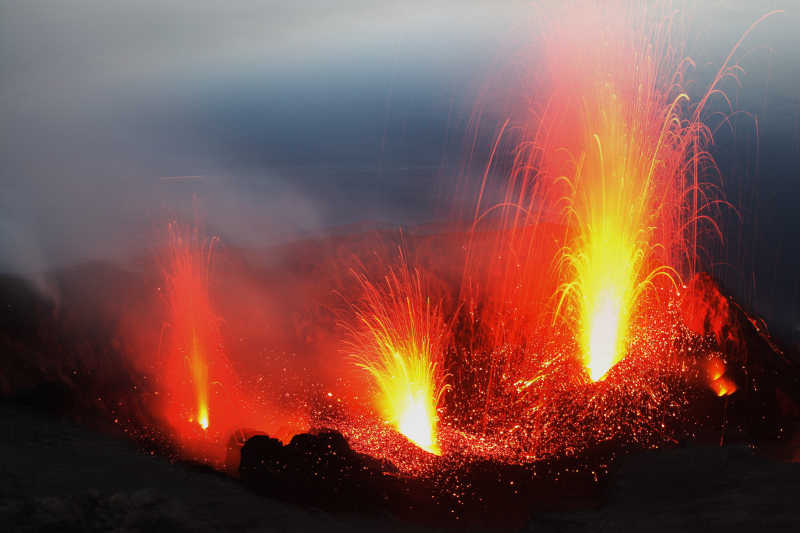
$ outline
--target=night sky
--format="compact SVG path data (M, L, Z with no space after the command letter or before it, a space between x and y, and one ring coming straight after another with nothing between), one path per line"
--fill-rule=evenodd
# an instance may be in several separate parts
M453 181L481 170L480 163L464 168L469 121L483 87L498 83L496 73L511 71L537 22L528 1L367 2L311 0L295 6L278 2L4 0L0 2L0 269L25 275L91 259L120 260L147 249L155 227L168 215L186 215L192 193L202 198L207 225L229 242L249 246L265 246L360 223L418 224L445 219L462 197L447 194ZM800 212L797 208L800 158L800 5L790 0L779 1L712 1L691 12L687 53L697 61L696 81L702 86L750 23L775 7L788 10L757 28L735 56L747 72L740 87L726 86L742 115L735 118L735 136L722 130L711 150L720 166L729 200L739 208L743 221L726 220L728 242L713 268L734 295L761 314L786 339L800 343ZM484 96L485 125L473 156L479 162L502 115L502 105Z

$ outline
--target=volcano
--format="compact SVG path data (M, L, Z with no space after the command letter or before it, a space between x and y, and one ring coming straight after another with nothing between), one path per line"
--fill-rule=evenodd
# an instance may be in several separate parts
M791 499L800 474L800 357L777 313L758 289L771 257L761 256L763 205L749 205L747 178L761 175L762 142L759 116L739 98L765 29L787 14L778 9L757 14L725 42L725 51L703 49L706 26L690 24L699 7L665 1L569 0L530 6L530 20L486 27L479 15L470 30L503 40L496 70L467 57L479 52L449 33L461 15L474 10L510 21L508 6L376 7L355 26L343 7L313 10L313 19L289 6L254 6L181 10L174 26L161 24L175 6L127 13L118 32L106 18L121 8L107 5L93 13L65 10L64 19L81 27L73 36L47 9L17 8L24 25L0 24L28 56L7 61L12 132L1 145L12 175L22 174L0 212L0 235L15 273L0 276L0 411L3 415L0 519L18 530L454 529L693 529L712 521L725 529L792 526L799 517ZM430 16L459 50L422 65L437 47L416 38L429 30ZM755 68L762 114L773 96L771 64ZM148 59L120 60L117 41L143 45ZM785 226L773 266L791 270L779 255L796 241ZM90 62L69 53L87 45L84 32L97 32ZM781 192L756 181L752 204ZM780 142L800 146L798 120ZM93 90L76 90L88 74L101 77ZM171 79L169 90L150 85L149 75ZM122 193L110 194L110 174L122 177ZM773 302L792 300L792 278ZM65 78L63 95L40 82ZM415 51L413 61L393 56L404 45ZM396 33L403 10L413 32ZM253 26L270 47L244 37ZM363 72L343 84L359 56ZM85 116L72 109L72 102L92 104ZM72 150L86 142L97 158ZM471 94L472 75L486 80ZM79 178L94 169L104 179ZM456 151L450 133L464 136Z
M8 416L22 426L42 424L49 417L62 417L50 429L54 443L60 439L58 431L81 434L89 446L102 446L91 439L133 439L132 457L168 456L181 468L214 483L220 477L208 468L221 469L259 497L322 508L335 515L355 512L429 525L459 523L521 525L553 512L560 516L581 509L604 509L623 492L625 501L634 497L637 476L647 476L651 469L670 480L675 461L694 461L705 453L710 463L751 469L754 477L777 471L780 479L795 480L793 466L775 461L797 461L800 377L795 354L783 351L761 323L736 304L708 274L698 275L683 288L677 311L685 336L680 340L690 401L675 418L660 414L665 427L646 435L650 440L631 440L623 430L616 438L590 439L574 450L532 457L523 430L510 434L470 434L446 424L440 427L444 455L429 454L390 425L376 429L367 411L355 418L330 383L282 383L283 392L299 385L310 403L298 402L296 388L282 410L303 409L306 426L287 431L285 423L267 422L276 432L243 426L220 437L220 443L181 445L170 437L169 420L153 415L147 400L159 397L146 374L127 365L124 334L129 311L151 305L141 297L158 283L157 269L151 275L95 264L58 273L63 297L57 304L45 299L22 280L6 277L3 284L4 322L3 396ZM342 246L358 247L361 239L350 236L334 242L294 244L281 251L285 261L263 267L254 278L286 286L286 279L271 273L291 264L299 272L302 265L320 265L319 255ZM700 483L704 499L732 490L732 473L680 470L682 483ZM218 260L227 265L228 274L240 279L242 264L250 252L229 249ZM425 233L403 238L440 251L442 234ZM113 309L92 305L78 312L78 301L108 302ZM461 397L444 398L443 409L458 410ZM319 269L311 268L293 281L302 285L304 276L319 277ZM94 354L106 364L88 367L87 353ZM635 437L644 436L637 424L629 426ZM92 431L109 433L111 437L91 436ZM196 439L209 439L199 427ZM22 501L11 491L8 502ZM71 429L76 422L91 429ZM329 336L318 333L323 344Z

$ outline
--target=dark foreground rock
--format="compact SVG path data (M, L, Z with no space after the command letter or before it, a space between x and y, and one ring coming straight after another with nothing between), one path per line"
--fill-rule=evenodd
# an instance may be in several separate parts
M242 448L239 472L243 483L262 494L334 510L345 511L362 510L379 506L385 497L384 493L388 483L384 474L393 471L393 467L352 450L344 437L338 432L327 430L312 434L308 433L296 435L286 447L276 439L261 435L250 437Z
M113 437L87 429L68 420L14 405L0 403L0 529L3 533L51 531L55 532L112 531L118 532L295 531L419 531L419 527L402 523L387 516L371 516L353 513L336 515L306 506L300 506L255 494L231 477L186 463L174 462L137 446L128 439Z
M286 447L279 441L264 435L252 436L241 449L240 478L251 489L263 495L338 512L389 513L398 518L426 525L449 526L460 523L482 526L521 527L535 512L594 506L601 501L609 449L597 450L596 454L579 458L565 458L526 465L511 464L468 457L446 457L426 456L427 467L419 474L401 473L391 464L353 451L344 437L338 432L327 430L316 433L296 435ZM425 454L416 447L416 453Z
M226 476L199 471L136 448L129 441L111 438L60 419L0 403L0 531L52 531L424 531L418 520L400 521L387 515L369 516L362 512L328 513L258 495ZM795 504L800 487L800 465L770 460L745 447L689 447L644 453L625 459L611 477L602 502L572 506L569 510L554 511L534 510L522 530L534 532L624 531L705 532L794 531L800 523L800 508ZM488 523L482 530L497 530L500 524ZM451 521L449 529L457 529L463 521ZM474 521L462 527L475 532ZM531 509L541 503L529 498ZM567 491L557 497L570 499Z
M800 512L794 496L800 488L800 465L771 460L744 446L720 447L691 446L643 453L626 459L610 481L606 502L596 509L550 514L536 518L527 527L526 531L595 532L641 531L663 532L690 531L736 533L771 531L797 531L800 526Z

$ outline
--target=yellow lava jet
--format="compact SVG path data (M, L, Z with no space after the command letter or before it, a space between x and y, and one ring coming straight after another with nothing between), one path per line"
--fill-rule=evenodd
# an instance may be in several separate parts
M584 348L588 358L587 366L592 380L597 381L603 378L607 372L620 356L619 338L624 334L626 324L621 319L623 299L613 287L601 292L593 312L589 315L590 323L586 329L589 335L588 348Z
M363 275L355 274L365 291L360 303L354 306L357 326L348 328L351 333L351 351L357 365L368 372L377 388L375 406L382 417L410 440L426 451L437 455L441 454L437 429L438 420L437 409L441 395L447 389L438 362L443 353L447 329L439 305L432 304L424 289L419 271L410 271L403 260L403 267L397 270L391 269L380 286L374 285Z
M567 235L557 264L563 276L555 316L559 316L567 303L569 321L578 340L587 374L594 381L602 380L627 351L632 328L648 319L643 294L653 287L654 278L663 277L676 288L682 272L696 272L703 233L723 237L714 217L725 202L718 196L719 186L703 180L705 175L718 175L719 169L703 146L713 141L713 130L702 122L705 106L714 97L730 108L730 101L718 85L726 78L737 80L742 67L731 63L733 54L753 27L776 12L766 13L743 34L719 69L704 95L693 103L684 89L685 75L695 64L673 47L672 27L676 16L669 2L643 5L632 0L574 0L556 6L543 47L545 60L540 69L547 74L551 94L539 125L539 177L559 186ZM583 13L579 18L564 16L574 12Z
M426 356L418 354L405 356L387 346L387 352L382 355L380 361L360 365L371 374L380 391L378 402L379 409L388 422L395 426L397 430L421 448L433 454L440 455L441 451L438 443L437 428L438 417L436 411L438 401L434 375L436 366L431 364Z
M209 424L208 395L208 366L202 354L196 332L193 332L191 357L190 363L193 382L196 396L197 416L196 418L197 422L204 430L208 428Z
M204 430L208 429L211 420L210 411L214 408L215 420L220 421L218 405L211 406L210 387L212 380L229 382L219 328L219 320L212 307L209 295L208 284L213 239L205 242L200 239L196 229L188 230L172 222L168 227L169 245L164 267L165 291L169 313L169 333L167 359L163 378L170 388L170 395L175 402L170 414L181 420L197 424Z
M565 249L562 261L570 270L572 279L562 287L563 294L571 296L576 307L578 338L589 377L594 381L602 380L610 369L624 356L631 318L640 295L656 274L670 274L670 267L652 261L660 245L654 235L654 227L665 222L660 218L665 198L656 183L658 147L666 129L646 127L647 115L635 108L627 110L620 106L612 87L605 83L598 92L596 114L587 111L587 142L590 148L582 155L572 185L575 193L566 200L568 217L575 234L569 246Z
M668 101L652 87L647 92L642 86L623 84L627 98L620 97L621 90L605 76L598 76L602 81L591 83L581 99L583 104L578 122L582 128L573 176L561 178L570 191L564 198L566 220L571 233L560 259L562 268L566 268L568 279L561 287L559 309L566 299L570 301L575 314L576 335L589 377L594 381L602 380L616 363L624 357L633 315L640 303L640 296L656 276L663 275L672 278L676 272L666 263L669 244L663 236L675 231L671 211L680 209L674 183L680 181L680 168L684 160L682 126L675 113L687 96L680 94ZM639 60L648 66L646 58Z

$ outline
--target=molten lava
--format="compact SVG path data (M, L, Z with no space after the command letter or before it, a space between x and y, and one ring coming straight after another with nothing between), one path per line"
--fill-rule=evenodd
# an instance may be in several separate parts
M683 160L680 153L669 153L663 142L664 128L648 128L654 121L651 102L635 102L627 110L617 103L617 95L606 82L593 99L585 99L584 115L585 146L580 147L580 161L571 182L572 194L565 198L567 223L572 235L562 252L561 263L571 279L561 286L562 298L571 298L576 315L576 327L585 366L592 381L600 380L625 354L631 316L643 291L657 274L672 274L664 256L657 258L657 252L664 247L657 239L655 230L671 222L669 210L680 210L680 203L673 196L673 183L682 179L677 173ZM672 112L667 112L667 120L673 120Z
M373 284L364 274L356 274L363 290L363 298L354 307L356 325L347 327L351 334L350 350L357 365L370 375L377 389L375 404L383 419L424 450L437 455L441 453L438 437L438 405L442 394L446 389L440 363L448 333L439 305L432 303L425 289L420 271L410 271L403 258L402 267L390 270L380 285Z
M212 265L217 239L205 237L196 224L191 227L172 222L167 227L165 245L157 260L162 280L158 298L148 302L147 315L138 316L124 329L124 337L131 343L130 360L146 375L153 392L148 401L146 425L156 420L176 446L174 451L181 457L223 468L235 468L238 458L230 455L231 442L242 435L263 432L288 441L297 433L308 429L306 407L289 399L275 377L271 390L264 392L263 375L281 375L274 368L276 363L262 356L246 362L227 334L236 326L239 340L243 338L241 320L223 323L220 312L232 317L225 303L232 301L243 307L242 293L231 290L229 279L219 275L212 277ZM288 368L289 361L281 360L279 368Z
M404 357L398 352L393 352L391 367L376 371L374 367L369 369L380 388L385 402L383 409L389 420L394 422L398 431L425 450L438 455L440 454L436 425L438 420L436 410L435 391L432 387L433 381L428 374L431 368L425 357L414 356Z

